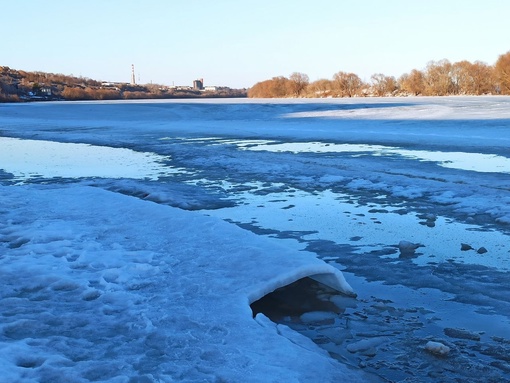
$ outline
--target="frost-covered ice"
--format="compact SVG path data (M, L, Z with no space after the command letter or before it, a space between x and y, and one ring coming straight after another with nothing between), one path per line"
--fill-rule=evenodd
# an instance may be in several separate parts
M14 105L0 104L0 262L2 271L0 349L0 367L5 381L166 381L368 381L437 381L508 382L510 343L510 99L505 97L432 98L333 100L218 100L57 103ZM300 307L297 314L252 314L248 304L278 288L310 274L348 294L353 286L357 299L317 287L317 295L326 305ZM299 302L303 292L291 293L284 287L281 297ZM32 150L25 156L19 149L44 148L45 156Z

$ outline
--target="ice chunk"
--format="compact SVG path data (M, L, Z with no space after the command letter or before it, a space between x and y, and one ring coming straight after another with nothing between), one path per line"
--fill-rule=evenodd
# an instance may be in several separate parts
M385 342L389 338L381 337L373 337L375 338L371 338L363 339L359 341L352 343L347 346L347 350L352 353L367 351L368 350L376 347Z
M425 350L435 355L444 356L448 355L450 351L449 347L439 342L432 341L428 341L426 345L425 346Z
M453 338L464 339L479 341L481 338L480 339L480 334L463 329L451 328L445 328L444 331L445 335L446 335Z
M398 247L401 254L402 255L406 256L407 255L412 255L414 254L416 249L423 246L423 245L411 242L404 240L403 240L399 242Z

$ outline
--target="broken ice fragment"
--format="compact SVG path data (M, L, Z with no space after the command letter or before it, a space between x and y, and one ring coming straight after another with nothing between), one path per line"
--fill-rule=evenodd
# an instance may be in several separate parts
M414 254L416 249L423 246L424 245L414 243L407 241L403 240L399 242L398 247L401 254L402 255L412 255Z
M450 348L447 346L439 342L429 341L425 346L425 350L435 355L441 356L445 356L450 352Z
M476 333L463 329L449 328L445 328L443 331L445 335L446 335L453 338L462 339L472 340L476 341L480 341L480 334Z

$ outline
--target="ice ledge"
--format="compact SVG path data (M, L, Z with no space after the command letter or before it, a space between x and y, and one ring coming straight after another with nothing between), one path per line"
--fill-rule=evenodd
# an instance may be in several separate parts
M250 292L248 295L249 305L277 289L291 284L303 278L308 277L349 296L356 296L355 292L345 279L342 273L333 267L317 259L309 258L306 265L298 266L286 271L279 271L279 274L268 280L262 285Z

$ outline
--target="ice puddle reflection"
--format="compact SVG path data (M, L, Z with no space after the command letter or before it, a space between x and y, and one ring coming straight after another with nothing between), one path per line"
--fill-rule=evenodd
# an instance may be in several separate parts
M503 173L510 173L510 158L492 154L488 154L461 152L448 152L416 150L406 150L395 147L391 147L378 145L358 144L340 144L320 142L295 142L291 143L261 142L227 142L224 143L232 143L237 145L243 149L255 151L287 152L296 153L354 153L360 156L364 155L383 156L400 156L421 161L426 161L437 162L441 167L480 172Z
M257 183L233 184L223 181L222 187L235 195L237 206L207 212L234 222L255 232L281 238L290 246L314 251L323 259L340 267L359 294L358 299L344 297L313 281L299 281L310 285L305 288L296 285L277 290L252 306L254 312L262 312L275 322L284 324L309 337L339 360L393 381L452 382L469 378L471 373L486 373L488 381L500 378L498 371L508 367L507 356L510 352L510 334L506 317L495 314L500 309L487 309L487 316L476 302L478 294L493 296L497 274L510 271L510 246L505 235L496 230L481 230L478 226L459 223L445 217L408 211L402 206L363 204L354 197L329 190L311 192L287 187L283 184ZM428 341L441 343L452 350L447 358L439 358L424 349ZM421 244L412 254L403 254L398 250L401 239ZM483 284L484 273L492 273L493 282ZM475 250L485 247L489 252L481 254ZM472 249L463 250L462 243L471 245ZM315 292L314 297L302 293L311 291Z
M129 149L71 143L63 143L51 141L34 140L0 137L0 170L13 174L16 181L23 182L30 179L49 178L86 178L90 177L109 178L154 179L180 171L166 164L170 161L170 157L144 152L137 152Z
M299 234L300 241L314 241L319 240L351 245L355 254L363 255L377 249L385 251L379 253L383 257L393 259L397 262L404 259L398 248L399 242L403 240L423 245L410 257L404 258L408 261L420 266L451 261L494 268L503 271L510 271L510 247L504 234L496 230L482 229L478 226L456 222L449 218L428 214L409 212L404 207L372 204L358 204L356 199L346 194L339 194L330 190L310 192L296 189L279 191L285 185L279 184L266 185L256 182L239 185L223 182L222 187L226 189L237 190L235 198L243 202L234 207L210 211L210 214L257 227L283 232L293 231ZM476 251L482 248L488 249L488 254L481 254ZM251 216L251 222L242 222L245 216ZM472 249L462 250L462 244L470 245ZM448 236L436 235L439 231L448 233ZM203 184L208 181L197 181Z

